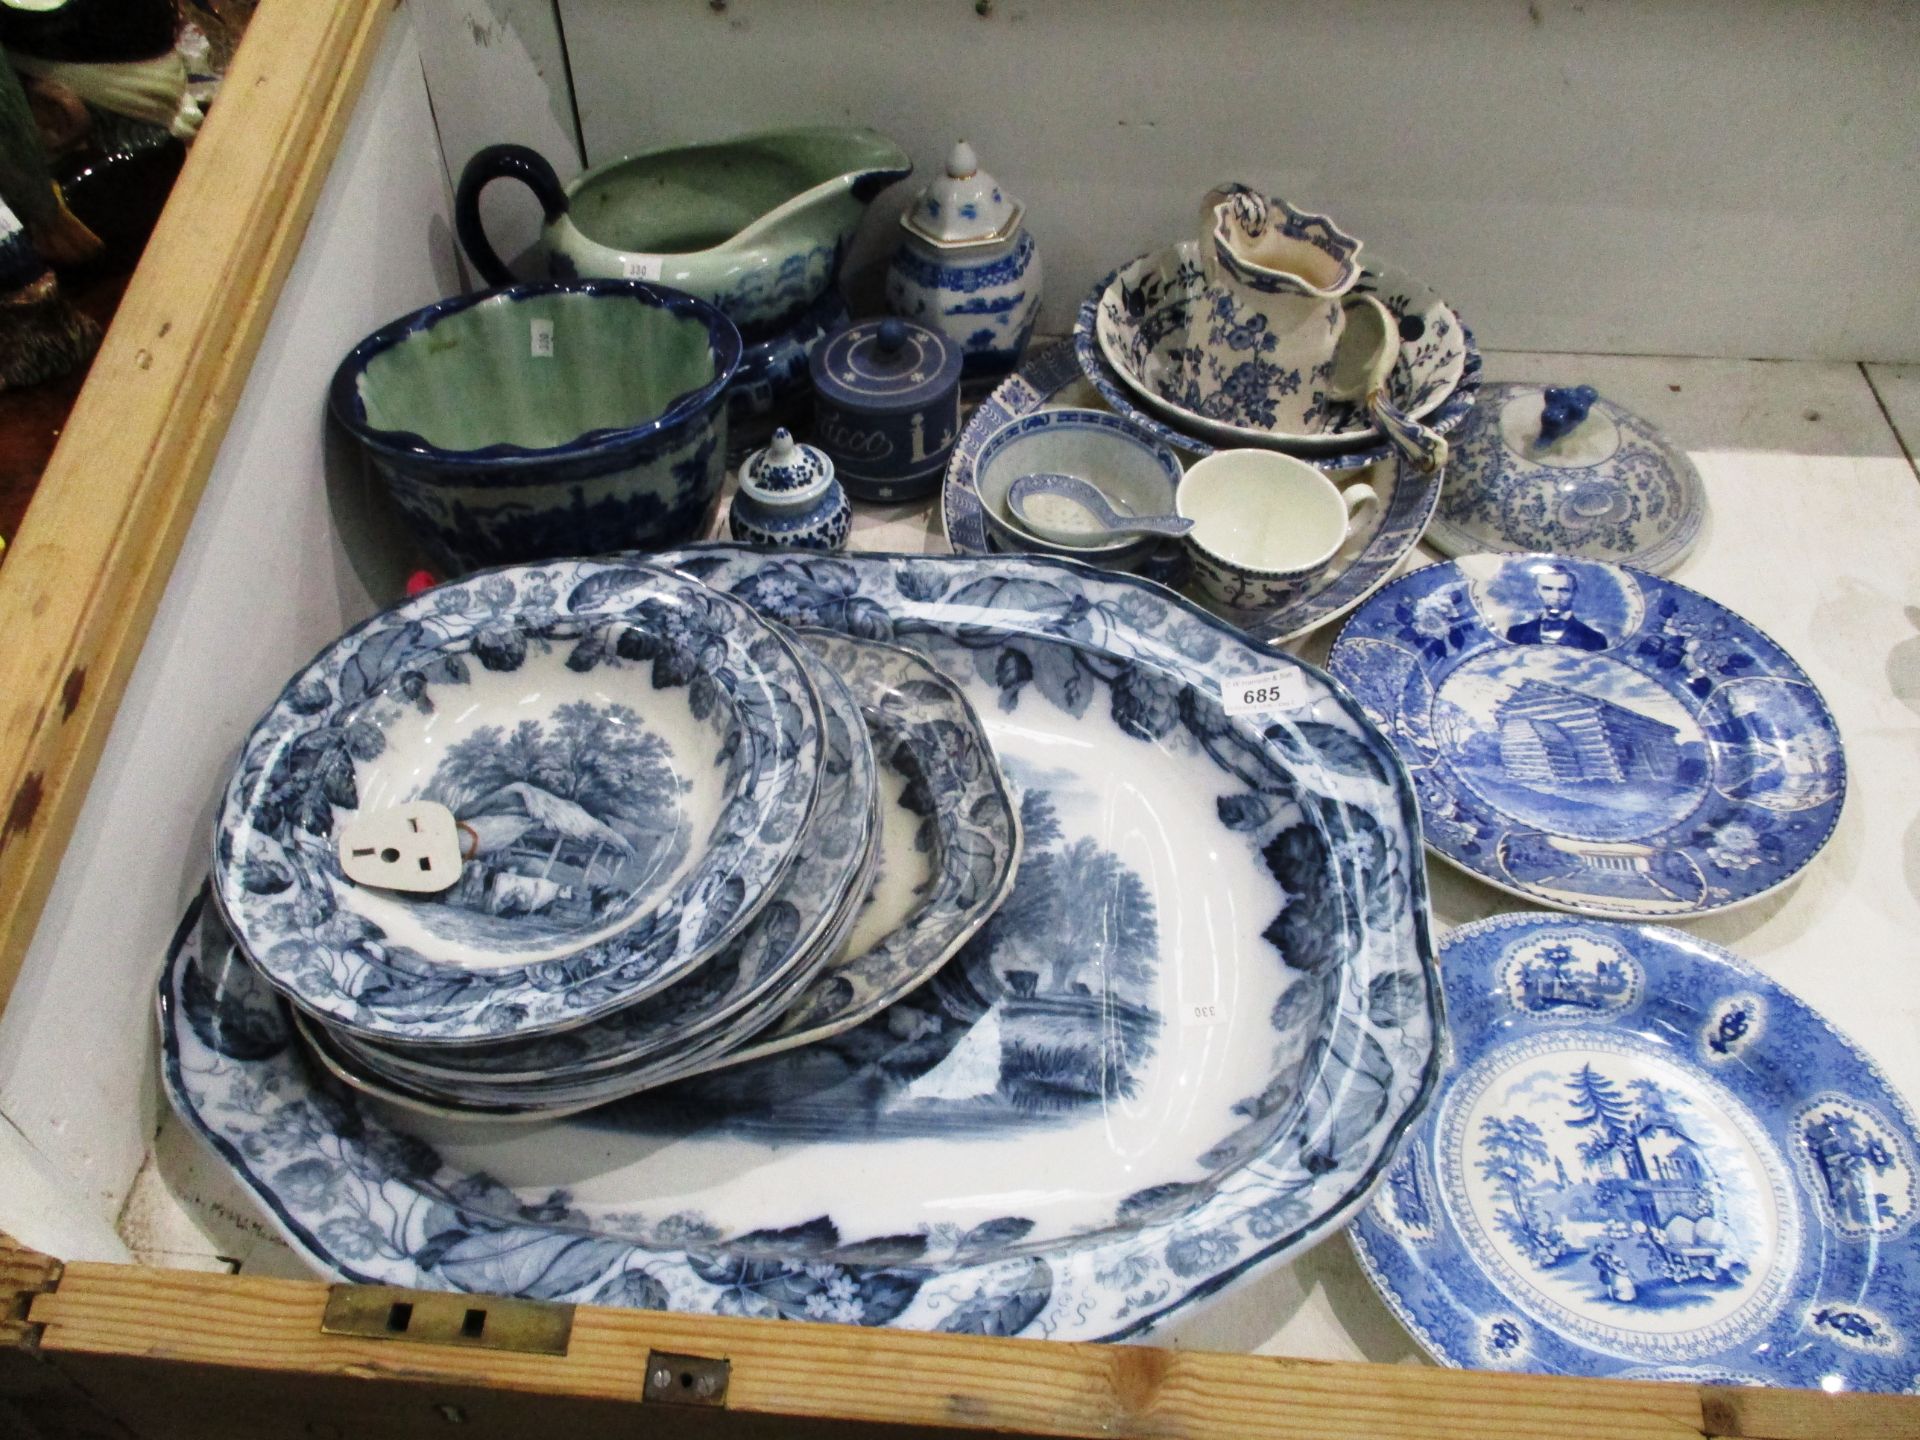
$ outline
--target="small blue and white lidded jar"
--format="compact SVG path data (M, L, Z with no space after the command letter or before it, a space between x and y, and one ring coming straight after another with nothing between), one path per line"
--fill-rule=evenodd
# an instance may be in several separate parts
M729 532L736 541L824 551L843 549L851 528L851 507L830 459L816 447L796 443L790 433L781 427L767 447L752 453L739 469L739 488L729 508Z
M810 362L815 394L813 437L831 461L848 494L861 501L896 503L920 499L937 491L960 426L961 347L939 332L896 318L856 323L827 338L814 352Z
M886 283L887 307L896 314L941 330L962 346L966 381L996 379L1012 372L1032 332L1041 300L1042 266L1031 235L1024 223L1024 207L1006 193L992 175L980 169L972 146L961 140L951 149L944 174L931 181L900 219L905 233L889 262Z

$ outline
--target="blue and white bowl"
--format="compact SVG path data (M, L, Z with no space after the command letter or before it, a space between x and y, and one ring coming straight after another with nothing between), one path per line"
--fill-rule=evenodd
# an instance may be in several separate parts
M521 285L437 302L393 321L362 340L341 362L330 385L330 409L362 447L417 536L439 564L456 574L491 565L664 546L689 540L702 528L724 475L728 387L741 358L741 339L732 322L709 303L635 280L591 280Z
M820 700L799 658L750 608L688 579L639 564L578 561L497 571L429 591L347 633L294 678L248 738L217 819L214 893L266 977L327 1023L402 1043L443 1044L574 1026L663 989L732 942L771 897L795 860L795 840L814 808L822 762ZM422 896L359 885L347 879L337 848L346 823L412 800L445 805L461 828L463 860L452 888Z
M1102 411L1066 408L1036 412L1010 422L987 438L974 464L974 482L988 527L1004 549L1076 558L1114 568L1130 568L1149 556L1159 542L1156 537L1133 538L1099 544L1069 545L1047 541L1021 525L1008 508L1007 493L1014 480L1026 474L1053 473L1075 476L1098 486L1117 510L1132 515L1171 515L1182 470L1177 452L1126 418Z

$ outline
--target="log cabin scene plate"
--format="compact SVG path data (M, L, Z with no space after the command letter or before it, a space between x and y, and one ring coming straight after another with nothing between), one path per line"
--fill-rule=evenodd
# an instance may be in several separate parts
M1393 1311L1438 1361L1452 1365L1579 1375L1837 1390L1908 1390L1914 1381L1915 1297L1920 1293L1915 1118L1873 1063L1818 1013L1739 957L1672 929L1517 913L1451 931L1441 953L1452 1056L1436 1101L1349 1235L1364 1268Z
M395 1110L337 1083L305 1057L281 998L253 970L211 906L196 906L179 931L160 992L166 1086L173 1102L319 1269L344 1279L681 1310L1075 1340L1135 1336L1236 1280L1332 1234L1361 1206L1429 1097L1440 1067L1440 1012L1412 787L1390 748L1340 687L1150 584L1065 562L1005 557L804 557L715 545L659 559L789 625L817 626L907 646L954 680L981 718L1019 805L1024 842L1012 894L936 976L862 1024L823 1040L550 1123L440 1119ZM1258 676L1266 711L1227 715L1222 692Z
M1841 738L1826 702L1798 664L1757 627L1697 591L1628 567L1563 557L1479 555L1416 570L1378 591L1344 624L1327 664L1392 740L1415 777L1428 848L1485 881L1542 904L1602 918L1682 918L1726 909L1775 890L1804 868L1832 836L1847 782Z

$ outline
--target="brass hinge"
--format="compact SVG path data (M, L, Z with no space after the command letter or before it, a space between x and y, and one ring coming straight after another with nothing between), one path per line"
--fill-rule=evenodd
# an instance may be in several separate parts
M724 1406L730 1377L730 1360L656 1351L649 1351L643 1391L643 1402L703 1406Z
M393 1287L365 1285L337 1285L331 1288L320 1328L325 1334L560 1356L567 1354L574 1311L571 1305L503 1297L425 1292Z

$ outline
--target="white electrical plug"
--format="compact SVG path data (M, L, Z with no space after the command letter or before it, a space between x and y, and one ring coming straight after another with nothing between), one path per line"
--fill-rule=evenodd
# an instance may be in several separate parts
M463 860L456 821L448 807L420 799L355 817L341 827L337 849L344 874L357 884L412 893L436 893L452 887L460 877Z

